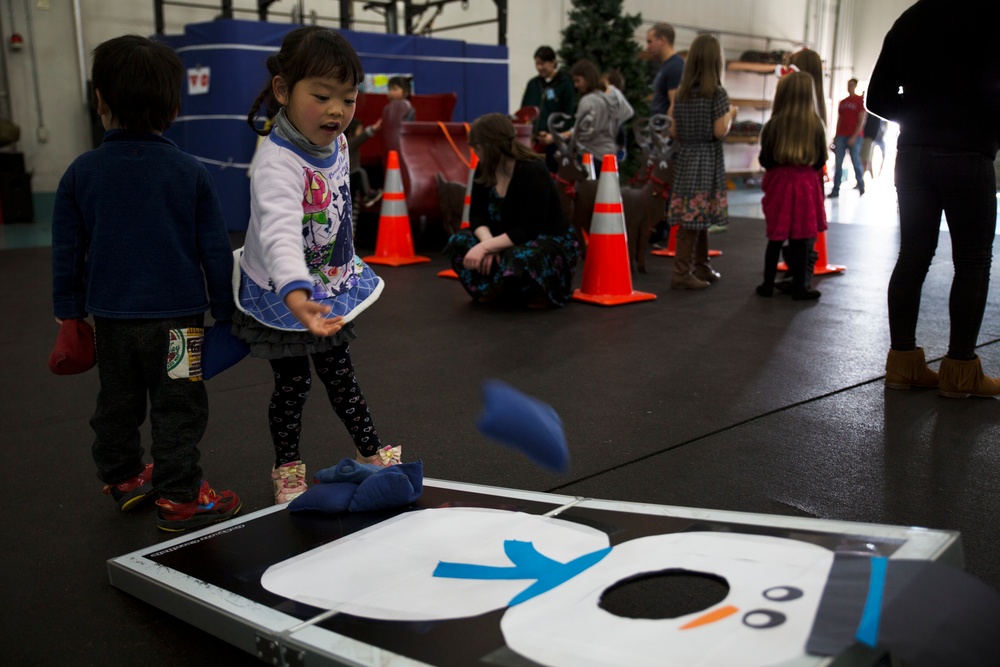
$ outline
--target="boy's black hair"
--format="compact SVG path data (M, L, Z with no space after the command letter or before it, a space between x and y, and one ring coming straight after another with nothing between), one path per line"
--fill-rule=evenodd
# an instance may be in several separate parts
M556 55L551 46L541 46L536 49L533 58L541 60L545 62L556 62Z
M269 73L268 80L253 104L246 120L255 133L263 136L269 133L270 129L258 129L256 121L261 106L266 100L268 107L268 115L273 116L280 107L273 98L272 81L274 76L280 76L284 80L289 96L297 82L307 78L330 78L357 86L365 79L360 59L351 44L340 34L332 29L319 26L305 26L293 30L285 35L278 53L270 56L266 62Z
M178 55L166 44L136 35L127 35L107 40L93 50L92 85L109 109L113 118L122 129L162 132L170 126L180 109L181 88L184 76L184 67Z
M412 93L410 80L408 77L398 76L388 78L387 87L398 87L403 90L404 99L409 99Z

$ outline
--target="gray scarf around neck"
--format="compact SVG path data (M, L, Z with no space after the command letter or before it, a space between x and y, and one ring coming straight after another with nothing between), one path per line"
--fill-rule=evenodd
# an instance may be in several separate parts
M337 142L335 141L326 146L319 146L311 142L294 127L286 117L284 108L282 108L275 117L274 122L274 130L279 137L287 141L315 158L326 159L333 155Z

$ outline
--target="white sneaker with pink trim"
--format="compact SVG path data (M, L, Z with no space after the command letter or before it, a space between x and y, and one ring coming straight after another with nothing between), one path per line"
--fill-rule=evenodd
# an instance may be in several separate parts
M388 445L378 450L373 456L365 457L358 455L356 461L363 464L369 464L384 467L392 466L401 463L401 445L394 447Z
M308 487L305 480L306 472L306 465L300 461L294 461L282 465L272 470L271 474L274 490L275 504L281 504L291 501L306 491Z

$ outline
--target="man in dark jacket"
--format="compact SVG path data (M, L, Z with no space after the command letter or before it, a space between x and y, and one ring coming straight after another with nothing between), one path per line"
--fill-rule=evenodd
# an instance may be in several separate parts
M540 46L533 56L538 75L527 82L520 106L538 106L539 114L533 125L533 140L537 140L537 134L548 130L548 119L551 114L557 112L572 114L575 101L575 91L571 77L557 68L556 55L550 46ZM554 174L558 169L558 164L554 156L556 145L540 146L536 149L545 153L547 166Z

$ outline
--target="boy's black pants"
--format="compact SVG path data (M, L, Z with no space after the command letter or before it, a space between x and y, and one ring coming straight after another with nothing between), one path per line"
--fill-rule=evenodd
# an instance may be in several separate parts
M90 421L96 436L92 448L99 478L108 485L120 483L141 472L144 465L139 429L145 420L148 400L152 439L151 452L154 465L152 482L162 496L174 502L188 502L196 497L203 473L198 463L200 455L198 445L207 427L208 401L206 389L200 375L200 365L186 378L172 378L167 364L173 365L184 352L197 351L188 359L200 358L201 336L186 336L182 342L175 335L171 343L171 330L203 328L204 316L200 315L161 320L141 320L95 317L96 348L100 385L96 409ZM172 369L174 375L183 374L182 365Z

